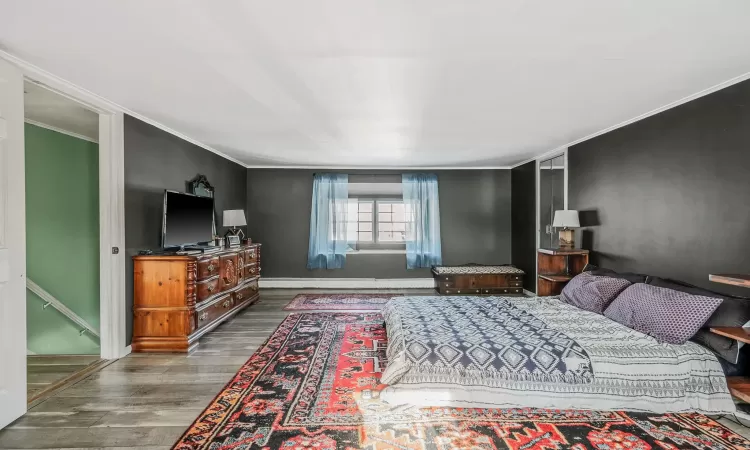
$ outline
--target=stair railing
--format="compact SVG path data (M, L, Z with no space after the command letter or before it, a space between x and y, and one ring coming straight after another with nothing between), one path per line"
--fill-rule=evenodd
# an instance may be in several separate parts
M70 320L78 325L81 329L78 334L82 336L84 333L88 333L97 337L100 338L99 331L52 295L30 279L26 278L26 285L27 289L34 293L45 302L43 306L44 309L51 306L61 313Z

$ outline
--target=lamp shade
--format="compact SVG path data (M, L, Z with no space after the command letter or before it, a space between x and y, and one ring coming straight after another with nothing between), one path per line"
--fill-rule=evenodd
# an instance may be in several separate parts
M247 225L244 210L223 210L223 227L234 227L243 226Z
M564 227L573 228L580 227L579 216L577 210L556 210L555 213L553 222L552 227Z

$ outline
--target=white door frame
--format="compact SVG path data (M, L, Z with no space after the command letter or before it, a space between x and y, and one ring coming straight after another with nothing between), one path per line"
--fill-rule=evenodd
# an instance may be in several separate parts
M0 57L17 66L27 80L40 85L58 94L70 99L99 114L99 165L100 279L100 338L101 358L106 359L116 359L127 355L131 350L126 341L125 261L124 210L124 115L121 109L112 103L98 96L9 54L0 51ZM19 341L26 352L25 339Z
M25 291L26 277L25 202L23 80L22 74L12 65L0 60L0 359L0 429L26 412L26 310Z

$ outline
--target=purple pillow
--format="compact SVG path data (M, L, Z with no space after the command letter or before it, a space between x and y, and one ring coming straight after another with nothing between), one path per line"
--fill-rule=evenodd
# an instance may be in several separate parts
M637 283L624 290L607 308L604 312L605 316L619 323L653 337L660 343L683 344L695 335L698 331L708 320L721 303L723 299L691 294L641 283Z
M585 272L574 277L563 289L560 297L564 302L585 310L601 314L608 305L626 288L632 284L624 279L600 276L595 276Z

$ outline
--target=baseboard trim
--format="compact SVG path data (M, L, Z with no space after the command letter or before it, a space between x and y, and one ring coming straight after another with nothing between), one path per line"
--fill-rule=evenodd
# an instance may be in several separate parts
M336 289L381 289L434 288L434 280L431 278L410 278L388 279L362 278L262 278L259 281L259 287L268 289L279 288L313 288Z
M523 293L528 296L531 297L536 297L536 294L528 290L524 289L523 288Z

